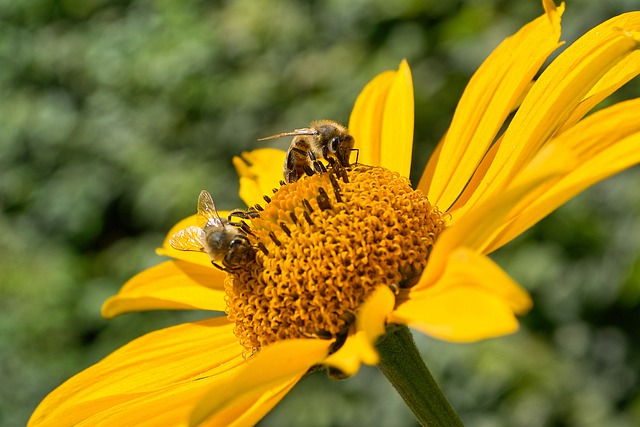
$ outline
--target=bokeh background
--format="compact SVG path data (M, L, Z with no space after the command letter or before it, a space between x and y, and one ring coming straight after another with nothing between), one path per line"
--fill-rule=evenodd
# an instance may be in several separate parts
M332 118L345 123L358 92L373 76L407 58L413 70L416 98L416 139L412 177L415 183L430 152L447 127L460 94L473 71L502 39L542 12L540 1L475 0L229 1L0 0L0 426L23 426L38 402L61 382L137 336L158 328L207 316L203 313L157 312L127 314L107 322L100 317L100 304L134 274L162 260L153 253L171 225L194 211L197 195L203 187L212 192L220 208L243 207L231 158L243 151L268 145L256 138L304 126L313 119ZM462 418L469 426L640 426L640 170L636 167L588 190L496 254L494 258L534 296L535 306L516 335L469 345L443 343L415 334L430 368ZM261 424L265 426L414 426L416 421L378 370L365 366L355 377L338 383L317 374L301 382ZM619 13L638 8L637 0L599 2L570 0L565 14L563 39L571 42L593 25ZM618 100L640 95L638 79L614 96ZM288 141L276 140L269 144L286 150Z

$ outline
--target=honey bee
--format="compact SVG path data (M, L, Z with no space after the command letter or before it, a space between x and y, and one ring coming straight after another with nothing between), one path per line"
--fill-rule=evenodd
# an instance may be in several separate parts
M321 120L312 122L308 128L297 129L293 131L281 133L258 139L264 140L289 136L294 136L287 153L283 170L284 179L288 183L293 183L305 174L305 168L309 168L310 165L317 169L317 159L322 158L329 161L329 157L335 158L341 166L348 167L350 154L354 146L355 140L348 132L347 128L332 120Z
M239 268L255 256L255 252L246 234L227 219L222 219L218 213L211 196L206 190L202 190L198 197L197 210L197 218L198 226L190 226L176 233L170 238L169 243L174 249L184 251L195 251L206 252L209 256L213 265L222 270ZM222 262L222 267L217 263Z

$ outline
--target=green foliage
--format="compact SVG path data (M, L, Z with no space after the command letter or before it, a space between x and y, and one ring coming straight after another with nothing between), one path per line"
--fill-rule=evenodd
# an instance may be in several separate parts
M153 252L171 225L194 211L198 191L208 189L222 208L242 207L230 159L244 150L267 146L256 138L305 125L312 120L329 117L345 123L358 91L378 72L395 68L404 56L413 68L416 96L416 142L412 175L414 183L434 146L445 130L468 77L498 42L541 12L540 2L402 0L306 1L269 0L205 1L1 0L0 7L0 347L0 426L22 426L39 401L61 382L133 338L157 328L201 317L206 314L169 312L130 314L107 322L99 316L100 304L131 276L160 260ZM419 337L429 366L465 422L475 426L636 425L640 423L639 345L640 261L640 194L636 189L640 174L636 168L587 191L495 256L501 264L533 294L537 307L525 319L521 334L462 347ZM347 382L331 382L317 374L304 381L263 421L263 425L413 425L413 417L377 370L366 368ZM565 39L570 41L598 22L633 7L633 1L592 3L586 0L569 1L565 19ZM638 96L637 82L623 96ZM273 146L286 149L286 141L272 141Z

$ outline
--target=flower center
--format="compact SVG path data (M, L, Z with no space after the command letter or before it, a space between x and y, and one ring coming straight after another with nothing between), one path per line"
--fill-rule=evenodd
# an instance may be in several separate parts
M348 169L338 168L304 178L275 190L272 198L264 197L269 202L257 218L252 219L250 241L259 247L254 262L229 274L226 284L228 318L236 323L235 333L249 354L263 346L279 340L306 337L329 339L346 337L359 306L377 286L386 285L396 291L421 274L436 238L446 225L442 214L431 204L423 193L412 189L408 180L384 168L356 165Z

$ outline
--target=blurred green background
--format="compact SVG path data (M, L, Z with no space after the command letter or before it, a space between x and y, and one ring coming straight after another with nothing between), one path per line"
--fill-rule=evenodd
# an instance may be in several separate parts
M137 336L158 328L205 316L201 313L169 312L136 313L105 321L99 316L101 303L134 274L162 260L153 253L172 224L193 212L197 194L204 187L213 193L220 208L242 207L231 157L247 150L268 145L255 138L307 125L313 119L330 118L346 123L356 95L371 78L407 58L413 70L416 98L416 139L412 177L415 183L430 153L448 125L458 98L471 74L500 41L543 11L538 0L398 1L377 0L327 1L262 0L214 1L0 0L0 426L23 426L38 402L61 382ZM640 171L637 167L586 191L494 256L534 296L535 306L516 335L469 345L443 343L415 334L422 351L451 402L469 426L633 426L640 425ZM319 374L305 380L261 423L265 426L412 426L417 424L399 397L375 368L364 367L356 377L336 383ZM638 8L637 0L599 2L572 0L565 14L563 40L573 41L587 29L618 13ZM639 96L638 78L615 96L616 100ZM270 144L286 150L287 141L276 140Z

